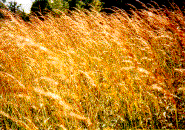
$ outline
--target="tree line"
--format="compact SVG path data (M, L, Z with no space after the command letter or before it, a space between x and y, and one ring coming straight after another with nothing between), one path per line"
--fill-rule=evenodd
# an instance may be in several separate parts
M26 14L21 8L21 5L18 5L17 2L13 1L5 5L6 0L1 0L0 3L0 9L5 9L10 11L15 14L17 14L23 18L23 20L28 21L29 21L29 15L34 15L39 16L39 17L47 14L50 13L57 15L60 15L60 12L65 12L77 9L83 10L81 9L90 9L92 8L99 11L111 12L111 10L105 8L111 8L116 7L121 8L127 11L127 10L134 9L139 9L143 8L143 4L147 4L151 6L160 7L171 7L171 3L175 3L181 8L183 8L185 2L183 1L185 0L178 1L180 0L154 0L154 2L151 2L151 0L146 1L138 0L36 0L32 3L31 12L30 14ZM0 18L3 18L3 14L1 12L0 14Z

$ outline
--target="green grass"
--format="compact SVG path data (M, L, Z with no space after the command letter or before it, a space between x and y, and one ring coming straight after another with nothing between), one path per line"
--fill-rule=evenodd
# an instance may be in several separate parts
M85 11L72 12L71 15L62 14L60 18L55 18L48 16L45 21L41 21L37 18L31 18L31 23L26 23L19 19L0 21L1 26L0 31L0 129L104 129L119 129L138 128L155 129L166 128L181 129L185 128L184 116L185 62L185 38L184 34L185 24L183 14L180 9L172 12L168 10L160 11L156 9L133 11L131 16L122 10L116 10L114 14L108 15L94 11Z

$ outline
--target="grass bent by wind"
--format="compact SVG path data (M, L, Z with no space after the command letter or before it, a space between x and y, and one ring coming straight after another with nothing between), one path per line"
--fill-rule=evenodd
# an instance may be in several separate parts
M185 128L184 116L185 62L185 38L184 34L185 26L184 13L180 10L171 11L167 9L162 11L152 8L148 8L148 10L132 11L132 16L123 10L118 9L112 14L101 13L94 11L75 11L68 15L64 13L58 18L49 16L43 21L33 17L30 23L11 17L11 20L0 21L1 26L0 31L0 129L116 129L139 128L155 129L160 128L177 128L181 129Z

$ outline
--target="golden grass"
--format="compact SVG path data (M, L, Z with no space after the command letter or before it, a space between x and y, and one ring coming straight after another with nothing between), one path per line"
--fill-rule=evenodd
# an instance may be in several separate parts
M26 23L19 19L0 21L1 26L0 31L0 122L0 128L5 129L100 129L149 128L185 128L184 115L184 101L185 55L185 38L184 33L185 25L183 13L180 10L172 11L167 10L161 11L152 8L148 10L132 11L132 16L122 10L116 10L114 14L108 15L94 11L77 11L73 12L69 15L63 13L60 18L55 18L49 15L44 22L35 17L31 18L31 23Z

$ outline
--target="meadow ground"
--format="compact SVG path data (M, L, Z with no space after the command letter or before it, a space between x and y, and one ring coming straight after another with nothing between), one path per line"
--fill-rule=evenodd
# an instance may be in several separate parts
M185 129L185 79L185 19L182 11L178 9L174 11L166 10L159 10L153 8L146 10L132 11L132 15L118 9L112 14L108 15L94 11L75 11L68 15L63 13L60 18L55 18L49 15L44 22L35 17L31 18L31 23L16 19L12 17L11 20L0 21L0 129L105 129L149 128L154 129L164 128Z

